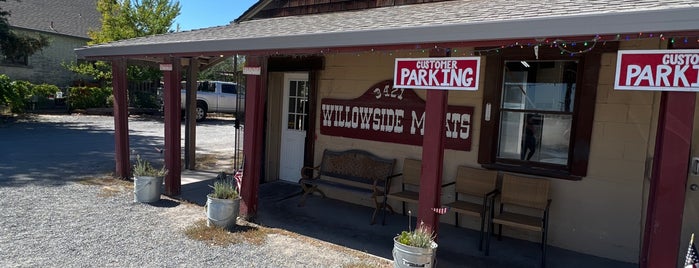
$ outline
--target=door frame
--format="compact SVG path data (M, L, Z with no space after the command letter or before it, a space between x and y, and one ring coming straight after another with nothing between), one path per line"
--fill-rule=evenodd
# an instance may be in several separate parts
M319 71L324 70L325 56L297 56L293 57L287 56L272 56L267 59L267 71L273 73L279 73L296 72L303 72L308 74L309 91L308 98L309 111L308 114L308 128L306 138L304 154L304 166L314 166L315 154L315 144L317 125L318 105L318 83ZM274 163L279 166L278 160L272 159L278 159L278 155L267 155L265 157L269 163ZM266 178L270 181L274 181L279 179L278 172L276 175L270 174ZM274 139L274 135L279 135L279 140L282 133L273 133L267 132L266 137ZM313 170L306 170L310 173ZM310 176L313 174L304 174ZM268 114L268 117L272 115Z

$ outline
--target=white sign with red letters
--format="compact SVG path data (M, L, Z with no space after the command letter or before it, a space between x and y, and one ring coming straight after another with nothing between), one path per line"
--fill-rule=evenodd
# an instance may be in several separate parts
M699 50L623 50L618 52L615 80L614 89L619 90L639 90L662 91L682 91L695 92L699 91Z
M477 90L478 88L480 57L443 57L439 58L398 58L395 60L394 77L394 88L431 89L460 90Z

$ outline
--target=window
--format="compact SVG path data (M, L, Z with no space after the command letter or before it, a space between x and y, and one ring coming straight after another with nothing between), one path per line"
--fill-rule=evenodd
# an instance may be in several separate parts
M0 55L0 63L8 65L15 65L28 66L28 56L24 55L16 56L8 56Z
M510 48L501 50L500 54L486 57L483 112L478 161L486 168L551 177L577 180L586 176L598 77L601 56L600 52L615 51L618 46L608 44L606 48L575 55L561 54L559 49L540 47L538 58L534 57L531 48Z
M215 89L216 85L207 81L203 81L205 82L198 82L198 91L209 92L215 92Z
M222 93L232 94L236 94L236 86L232 84L221 84L222 88Z
M527 161L560 165L567 165L569 157L570 131L572 125L577 68L577 61L506 61L504 65L500 119L498 152L497 157L501 159Z
M303 81L294 80L290 82L290 89L288 103L288 124L287 128L290 130L298 130L307 131L308 129L307 123L308 111L308 81Z

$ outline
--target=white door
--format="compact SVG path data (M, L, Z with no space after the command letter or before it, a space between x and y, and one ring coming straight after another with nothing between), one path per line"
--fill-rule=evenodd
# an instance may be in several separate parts
M303 166L304 154L304 150L308 119L308 93L309 89L308 84L308 74L288 73L284 75L284 97L282 111L280 166L280 179L282 180L296 183L300 178L300 171Z

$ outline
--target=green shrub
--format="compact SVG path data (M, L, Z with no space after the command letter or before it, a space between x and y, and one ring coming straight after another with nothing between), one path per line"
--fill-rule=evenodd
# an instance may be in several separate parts
M12 96L13 92L10 78L6 75L2 74L0 74L0 105L9 105L10 103L10 99L12 99Z
M214 185L209 187L213 188L213 192L209 196L220 199L234 199L238 198L239 194L234 183L231 179L225 179L219 180L214 182Z
M60 88L55 85L47 84L40 84L38 85L34 85L31 91L31 95L28 100L27 107L31 107L31 101L36 101L39 108L42 107L49 107L54 103L48 98L51 96L55 96L57 92L61 91Z
M38 85L34 85L32 92L32 94L40 97L47 98L51 95L55 95L57 91L61 91L60 88L55 85L47 84L40 84Z
M134 107L141 108L157 108L159 107L156 96L154 93L143 91L132 91L134 92L130 92L129 96L133 103L130 104Z
M19 113L23 112L30 103L34 86L33 84L27 81L17 80L12 82L13 92L14 90L14 99L11 105L13 113Z
M112 92L112 88L110 87L101 88L95 87L73 87L69 89L68 101L71 109L103 108L108 107L108 99Z
M141 158L138 154L136 163L133 167L133 175L137 177L143 176L158 177L164 177L169 172L163 167L159 169L154 168L150 162Z
M435 235L432 231L431 228L425 225L421 222L419 226L415 230L409 231L402 231L398 238L399 242L406 245L411 246L423 248L429 248L431 247L435 237Z

